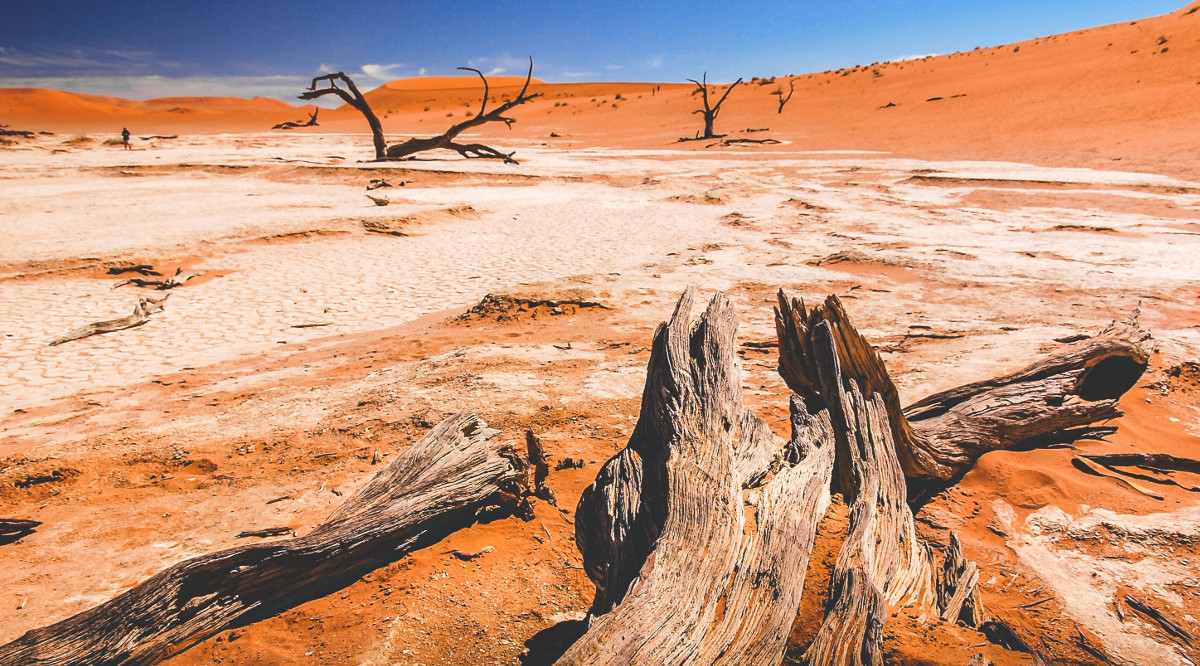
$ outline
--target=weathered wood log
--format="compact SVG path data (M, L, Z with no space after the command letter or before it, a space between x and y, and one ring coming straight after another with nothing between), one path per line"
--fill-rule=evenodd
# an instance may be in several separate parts
M530 430L526 430L527 458L533 469L533 495L557 507L557 499L553 491L545 484L549 474L549 466L545 450L539 438Z
M987 619L983 607L978 588L979 570L976 564L966 559L962 552L961 546L956 533L950 532L950 546L945 555L943 566L939 573L936 583L938 609L942 620L946 622L959 623L976 629Z
M864 395L879 394L884 401L889 421L895 430L897 453L908 484L910 502L917 502L959 479L987 451L1018 448L1042 436L1120 416L1117 400L1139 380L1154 349L1151 335L1136 323L1137 312L1127 321L1113 323L1097 336L1062 349L1020 371L991 380L969 384L930 396L902 409L897 391L880 357L851 324L837 296L829 296L822 309L834 335L841 367L848 376L858 378ZM787 331L780 329L780 375L797 394L809 389L807 377L814 376L804 353L791 353L801 343ZM804 308L799 301L790 304L780 291L780 307ZM838 479L846 478L846 471L839 467Z
M1006 411L1003 404L974 403L986 412L975 428L1001 438L964 452L949 474L908 473L932 442L955 432L920 410L922 430L911 424L880 358L850 322L836 296L811 310L781 293L776 314L781 374L792 391L792 440L776 455L768 428L742 407L732 307L718 294L694 328L687 325L694 295L690 289L655 335L639 419L627 447L608 461L582 496L576 514L576 533L586 572L597 586L586 633L560 657L559 663L778 663L798 607L815 529L828 504L830 486L850 504L850 530L835 564L825 618L802 660L812 664L881 664L882 628L889 608L912 605L918 612L976 626L984 621L976 566L965 559L955 535L936 580L930 548L915 535L910 490L940 487L963 473L984 450L1021 445L1033 437L1092 422L1087 419L1112 408L1145 367L1149 336L1134 325L1050 358L1021 373L940 394L950 401L997 400L1018 385L1050 400L1045 412ZM750 521L741 499L747 488L757 510ZM1105 402L1101 410L1064 402ZM970 424L969 412L953 422Z
M32 630L0 649L0 664L152 664L176 654L226 628L252 622L294 606L403 555L474 521L478 512L499 504L515 510L523 502L529 488L525 464L511 446L495 442L496 433L471 413L449 417L409 447L312 532L301 537L237 547L183 561L101 605L44 628Z
M142 325L149 321L150 315L161 311L168 294L158 299L146 298L140 298L134 308L133 312L128 316L115 319L98 321L73 330L49 343L50 346L56 346L71 341L88 337L94 335L118 331Z
M581 499L576 514L576 534L586 571L598 587L588 631L560 657L559 664L779 663L797 611L817 525L829 502L828 486L833 464L828 415L809 413L799 401L792 404L792 439L778 456L765 456L773 437L764 423L743 409L733 307L718 293L693 329L688 325L694 291L686 291L670 320L656 330L639 419L627 447L607 462ZM742 493L743 487L756 485L773 469L780 470L757 490L751 529L743 531L747 520Z
M895 450L896 433L890 423L883 397L878 392L866 393L860 383L872 386L856 373L859 366L841 367L839 339L854 329L837 327L837 313L821 305L811 310L781 297L775 321L780 335L780 368L791 369L793 389L810 411L827 411L831 420L831 441L839 458L835 461L834 482L850 506L849 533L841 548L832 574L825 618L801 660L808 664L882 664L882 629L889 605L916 605L925 610L934 608L931 556L927 547L917 538L903 474Z

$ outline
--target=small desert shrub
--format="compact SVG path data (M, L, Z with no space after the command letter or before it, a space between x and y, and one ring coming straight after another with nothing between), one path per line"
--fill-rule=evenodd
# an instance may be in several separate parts
M615 94L615 100L619 100L622 99L622 95L620 93L616 93L618 94Z
M123 140L115 138L112 138L104 140L103 145L108 146L120 146L124 144Z
M422 110L425 112L429 112L431 109L431 107L427 106Z
M79 135L65 141L64 144L73 146L86 144L91 143L95 140L85 135Z

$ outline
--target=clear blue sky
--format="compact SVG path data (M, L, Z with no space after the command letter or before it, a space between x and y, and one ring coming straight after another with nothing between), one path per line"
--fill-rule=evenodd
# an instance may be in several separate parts
M808 72L920 55L949 53L1166 13L1182 7L1188 0L747 0L737 3L672 0L664 2L519 0L515 2L364 1L146 0L105 2L101 0L0 0L0 87L44 87L135 98L187 94L263 95L292 101L306 78L327 71L344 70L367 88L398 77L456 74L455 67L468 64L490 73L523 74L525 57L534 56L536 77L555 82L591 80L682 81L708 71L710 81Z

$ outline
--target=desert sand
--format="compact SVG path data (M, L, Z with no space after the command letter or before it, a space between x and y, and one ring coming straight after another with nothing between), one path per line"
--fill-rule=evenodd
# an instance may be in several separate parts
M1200 501L1186 472L1148 493L1072 465L1075 453L1157 452L1196 458L1200 444L1200 99L1200 4L1169 15L962 53L794 77L795 95L780 114L773 94L788 78L750 80L733 91L717 125L732 138L773 138L776 144L720 146L713 141L676 141L699 130L691 84L532 84L543 97L511 111L515 125L474 129L470 138L516 152L518 166L431 152L409 161L374 164L363 118L353 109L321 110L318 127L271 132L268 127L312 111L269 100L194 98L139 102L42 90L0 90L0 123L39 134L0 146L0 499L0 517L40 520L34 533L0 546L0 644L100 603L181 560L243 543L241 531L281 526L304 535L408 443L446 416L471 410L513 442L536 431L554 463L577 458L584 466L550 473L559 508L538 502L533 521L508 518L471 526L290 610L204 641L169 663L543 663L561 641L553 627L583 617L593 592L574 543L573 507L604 461L626 443L637 419L651 336L687 285L732 298L745 343L774 341L773 305L778 287L814 302L836 293L885 360L906 404L937 390L1019 369L1078 333L1091 334L1136 310L1158 343L1149 371L1123 399L1115 435L1056 448L986 453L963 480L925 505L916 517L921 536L943 545L953 529L979 568L983 605L1059 662L1095 663L1077 631L1117 663L1195 664L1200 652L1114 602L1128 592L1149 599L1194 636L1200 629ZM435 134L478 110L478 79L451 77L390 83L366 94L390 138ZM998 664L1028 663L1029 656L994 645L973 630L899 612L885 624L884 649L894 663L966 664L978 653ZM821 527L789 659L797 658L819 621L846 507L837 502ZM776 372L775 349L750 343L742 348L747 402L786 440L788 391ZM140 327L49 346L76 326L128 314L139 298L166 294L165 308ZM109 268L141 264L197 275L169 292L120 285ZM495 98L516 95L522 79L491 80ZM105 143L125 125L134 133L132 152ZM367 192L372 178L394 185Z

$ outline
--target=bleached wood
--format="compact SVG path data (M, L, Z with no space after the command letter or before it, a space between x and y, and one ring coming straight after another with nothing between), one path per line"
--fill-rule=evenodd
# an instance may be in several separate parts
M448 418L408 448L312 532L301 537L241 546L180 562L105 603L44 628L32 630L0 648L0 664L155 664L235 624L253 621L297 605L341 577L363 573L472 522L480 509L523 496L528 485L526 470L509 446L494 441L497 433L472 414L461 414Z

